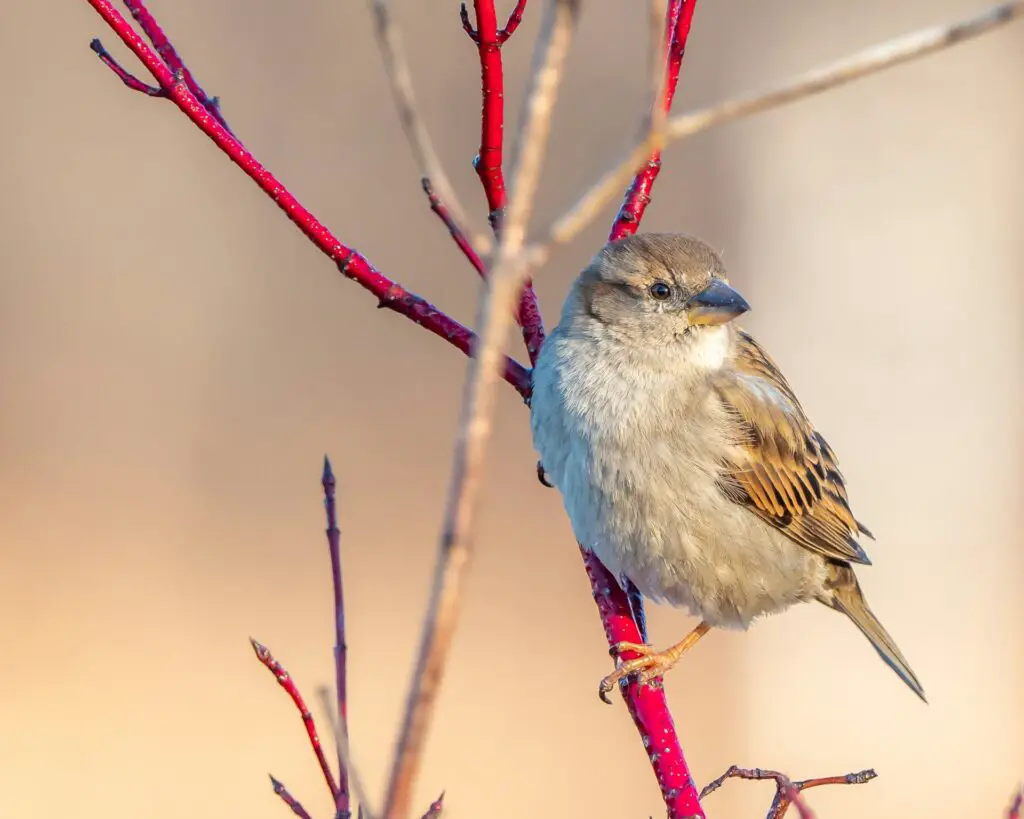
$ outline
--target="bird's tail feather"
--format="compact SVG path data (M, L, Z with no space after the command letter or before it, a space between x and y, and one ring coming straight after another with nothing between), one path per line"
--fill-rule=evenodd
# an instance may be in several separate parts
M923 701L927 702L922 685L895 642L873 613L867 603L852 568L848 566L835 565L833 570L832 597L827 603L833 608L849 617L871 643L883 660Z

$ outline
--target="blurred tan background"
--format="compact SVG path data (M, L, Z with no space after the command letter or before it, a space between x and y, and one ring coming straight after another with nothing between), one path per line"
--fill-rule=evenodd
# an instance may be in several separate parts
M309 696L331 677L330 584L318 478L324 451L338 471L348 608L353 752L379 794L426 602L465 359L346 282L261 193L170 104L126 91L87 48L97 34L130 69L138 68L86 2L12 4L0 33L5 88L0 170L0 817L286 817L265 777L273 771L318 818L332 814L296 712L248 647L249 634L269 644ZM694 231L719 247L754 309L747 322L777 358L841 457L858 513L880 537L863 580L870 599L921 675L932 704L920 705L849 625L819 606L705 641L669 679L669 696L692 767L703 783L732 763L776 767L798 778L876 767L881 778L865 787L813 791L819 816L999 817L1024 769L1024 536L1020 533L1024 162L1024 26L1017 26L818 98L706 134L670 149L645 228ZM533 815L645 817L663 809L626 709L599 703L595 683L612 667L559 497L536 483L525 408L503 389L476 565L419 788L423 807L445 787L452 819ZM469 322L479 285L420 195L417 171L398 128L363 2L153 1L152 9L247 145L324 221L389 274ZM701 2L676 110L713 102L899 33L977 10L982 0ZM645 3L587 2L561 100L536 225L554 216L633 139L645 87ZM425 114L459 190L484 227L482 198L469 163L478 143L478 66L453 2L396 3ZM573 275L604 240L612 210L538 276L549 324ZM535 0L506 54L513 124L542 3ZM712 816L763 816L771 787L735 782L707 802ZM679 611L652 611L652 640L663 645L692 625Z

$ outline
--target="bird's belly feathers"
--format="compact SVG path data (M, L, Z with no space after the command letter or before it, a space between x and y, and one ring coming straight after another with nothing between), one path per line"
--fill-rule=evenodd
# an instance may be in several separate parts
M535 394L535 441L548 475L561 492L576 538L617 575L627 575L646 597L687 608L713 626L746 628L756 616L779 611L796 602L814 598L825 580L824 560L799 546L726 497L717 485L729 440L708 435L708 429L723 428L706 416L717 408L711 397L696 402L686 420L669 428L657 420L669 416L648 403L634 414L628 401L604 403L602 411L580 418L548 390ZM551 413L557 414L560 423L543 423Z

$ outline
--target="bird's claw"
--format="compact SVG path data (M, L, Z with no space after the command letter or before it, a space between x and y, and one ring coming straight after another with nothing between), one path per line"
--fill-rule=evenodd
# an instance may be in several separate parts
M602 679L599 686L599 698L608 705L612 704L608 694L619 684L624 684L631 675L636 674L638 686L650 685L663 673L663 665L659 655L651 645L628 642L619 642L610 647L609 654L615 658L628 651L638 654L637 658L625 661L612 673Z

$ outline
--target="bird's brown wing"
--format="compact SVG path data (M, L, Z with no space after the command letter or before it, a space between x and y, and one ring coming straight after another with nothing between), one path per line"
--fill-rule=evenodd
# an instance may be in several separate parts
M746 507L800 545L829 558L863 564L871 563L856 539L861 533L871 537L870 532L854 518L849 506L844 480L833 452L823 437L813 428L784 376L753 338L740 331L732 368L717 377L714 384L717 394L741 429L741 444L735 447L722 488L733 501Z

